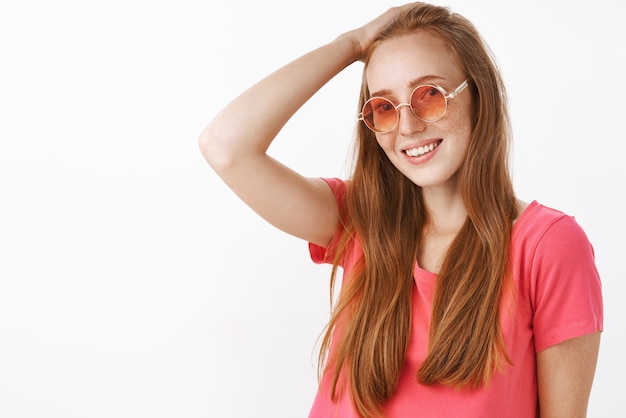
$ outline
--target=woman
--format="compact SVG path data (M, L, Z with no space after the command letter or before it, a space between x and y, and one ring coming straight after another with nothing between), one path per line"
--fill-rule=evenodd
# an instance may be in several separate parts
M320 354L321 382L310 417L505 417L585 417L596 362L603 319L600 283L593 259L593 251L583 231L571 217L535 202L525 203L515 198L507 165L509 132L505 93L497 68L471 22L443 8L418 2L391 9L374 20L305 55L266 77L228 105L204 130L199 141L204 156L226 183L253 209L277 227L309 242L313 261L334 263L333 280L340 266L343 271L342 288L327 329ZM356 60L365 62L360 102L356 163L350 180L304 178L266 155L267 148L288 119L323 85Z

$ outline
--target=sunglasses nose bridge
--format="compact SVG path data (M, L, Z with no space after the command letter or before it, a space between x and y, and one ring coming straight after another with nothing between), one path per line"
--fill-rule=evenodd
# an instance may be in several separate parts
M415 112L411 104L409 103L401 103L396 106L395 105L396 114L397 112L397 117L399 120L401 113L401 108L404 107L408 107L410 111L414 116L415 114Z
M400 122L401 108L404 107L408 107L409 110L411 115L420 119L421 119L416 113L416 112L411 103L401 103L396 106L395 107L397 114L398 123Z
M416 112L411 103L401 103L395 106L396 112L396 127L402 130L409 129L415 129L414 125L416 121L425 122L421 117L416 114ZM408 113L405 113L403 117L401 117L401 107L408 107ZM404 122L404 128L402 126Z

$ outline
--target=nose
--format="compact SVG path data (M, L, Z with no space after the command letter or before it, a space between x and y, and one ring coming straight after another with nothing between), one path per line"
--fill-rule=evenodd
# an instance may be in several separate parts
M399 119L398 122L398 131L400 134L408 136L416 132L420 132L424 130L426 123L417 117L413 112L409 103L402 103L396 107L398 114Z

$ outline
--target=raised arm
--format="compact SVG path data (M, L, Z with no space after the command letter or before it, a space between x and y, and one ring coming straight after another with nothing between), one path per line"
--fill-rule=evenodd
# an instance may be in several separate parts
M345 33L332 42L312 51L281 68L250 88L225 107L210 123L200 136L199 143L204 156L214 170L237 195L256 212L275 226L293 235L321 245L326 245L332 237L338 221L338 211L330 189L322 180L306 178L286 167L266 154L269 145L291 116L319 89L342 70L354 62L360 60L376 35L403 8L393 8L361 28Z

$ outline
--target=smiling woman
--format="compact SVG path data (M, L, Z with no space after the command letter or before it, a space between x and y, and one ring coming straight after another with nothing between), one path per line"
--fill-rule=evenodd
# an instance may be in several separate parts
M446 45L442 38L423 30L400 36L393 36L378 45L367 60L365 78L372 96L364 106L364 115L369 103L383 95L399 100L409 100L410 106L399 105L396 109L396 124L384 126L391 129L372 129L376 134L377 141L395 167L415 184L424 188L424 193L445 188L449 180L453 189L457 187L455 176L464 160L469 143L472 125L472 93L460 94L472 80L468 80L465 73L457 63L457 58L446 51ZM428 103L424 97L424 93L428 93ZM422 86L423 82L435 87Z
M465 100L483 97L488 104L497 88L476 90L482 77L469 74L463 58L456 63L465 78L446 80L441 73L424 80L421 65L399 92L391 84L371 85L358 104L366 53L335 74L328 61L352 61L354 55L340 34L399 4L396 0L273 0L199 1L109 0L105 2L28 0L3 2L0 8L0 395L0 417L182 418L306 417L319 388L316 372L319 336L329 319L328 282L342 230L310 219L318 213L297 193L289 196L260 170L228 181L236 190L259 179L257 201L275 202L277 211L267 210L271 221L306 240L297 239L260 220L209 167L196 145L199 132L233 97L280 66L318 46L338 54L321 54L268 83L257 104L240 111L206 142L223 138L237 142L248 127L258 142L273 138L267 154L303 175L344 180L307 180L299 190L344 191L345 234L357 235L347 223L364 220L355 243L347 242L337 269L335 299L348 292L351 278L365 278L374 292L401 257L395 250L416 245L409 219L419 223L419 261L414 249L401 266L413 277L408 352L392 358L404 367L386 410L407 389L417 394L412 409L428 407L420 396L438 386L418 384L416 376L429 352L432 306L441 275L446 242L459 236L452 221L445 232L410 212L422 207L399 206L396 185L406 186L402 203L412 200L415 185L395 167L377 141L405 141L397 132L401 123L421 124L407 105L412 90L420 84L440 86L448 95L466 78L469 85L448 102L449 108L439 121L425 123L407 142L407 146L431 138L439 140L402 151L413 157L434 148L429 163L436 163L451 140L439 129ZM493 49L507 87L514 140L510 165L516 197L531 204L533 199L573 215L593 243L605 299L605 329L589 404L589 418L612 417L626 410L622 377L626 374L625 279L623 261L626 226L620 185L626 177L622 147L626 64L624 51L626 2L617 0L571 1L436 0L471 20ZM541 394L544 400L563 391L560 382L577 380L590 350L577 349L578 336L554 345L563 325L582 313L569 309L577 297L567 286L596 280L596 272L586 273L577 267L584 260L571 237L560 233L566 218L553 224L537 244L532 270L508 275L525 279L517 290L507 280L505 292L518 296L518 311L506 303L500 311L502 335L515 369L520 366L509 346L526 347L528 358L542 363L539 387L558 390ZM361 328L362 364L391 374L391 363L379 363L376 352L391 347L384 331L406 323L381 319L391 305L377 299ZM378 95L399 108L398 126L383 134L372 132L358 117L366 100ZM372 380L365 374L354 398L349 384L339 385L341 406L388 387L390 380ZM514 222L511 245L534 248L528 238L543 231L524 214ZM461 170L492 177L482 146L471 148ZM355 148L373 147L357 192L354 166L356 129L360 139ZM477 189L483 177L469 176L465 188L487 192L474 211L494 216L489 188ZM481 242L490 243L499 225L471 214ZM253 139L236 157L253 167L265 157ZM510 398L536 390L528 385L518 389L505 361ZM360 315L347 300L335 330ZM446 397L439 416L468 404L455 397ZM454 314L442 293L439 319ZM311 246L319 265L310 262L307 238L332 250ZM483 120L481 137L493 136L494 121ZM562 361L578 366L559 373L548 367ZM353 249L355 256L353 273L341 271ZM324 354L323 375L332 377L332 361ZM346 378L356 349L347 344ZM334 196L328 199L328 214L340 210ZM470 105L482 119L495 111L478 111L483 102ZM228 161L217 147L209 159ZM325 384L318 405L329 404ZM295 183L288 169L277 178ZM363 193L365 206L348 202ZM455 338L442 329L439 341ZM309 100L296 112L293 101ZM272 119L292 115L286 125ZM324 86L312 96L311 83ZM399 158L402 170L415 168ZM383 287L380 298L395 295ZM478 266L480 258L464 258ZM379 337L380 346L367 346Z
M526 203L516 198L508 168L509 122L505 90L497 66L472 23L445 8L422 3L413 3L395 8L284 66L243 93L218 114L200 136L200 149L210 165L237 195L271 224L309 243L313 262L333 264L331 284L342 269L342 285L320 349L320 386L309 417L404 417L418 412L423 416L457 417L509 416L513 410L517 417L585 416L594 373L603 321L602 293L592 247L574 218L534 201ZM303 177L267 155L268 146L294 113L326 83L355 61L365 61L359 106L361 110L356 137L357 153L353 172L347 180Z

